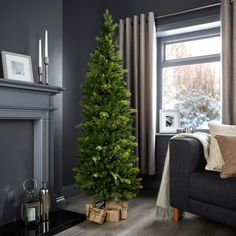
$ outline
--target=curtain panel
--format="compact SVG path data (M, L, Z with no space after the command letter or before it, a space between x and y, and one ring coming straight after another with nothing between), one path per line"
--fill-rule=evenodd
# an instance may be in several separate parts
M221 23L222 45L222 97L222 107L223 123L228 124L236 125L236 12L235 1L227 0L221 0Z
M156 55L157 51L156 46L156 35L155 18L153 12L149 12L148 16L142 14L139 16L134 16L133 19L129 18L123 19L120 20L119 37L119 48L122 53L126 68L128 72L126 77L127 83L127 88L132 92L132 106L137 110L135 122L136 137L138 144L137 154L139 157L139 164L142 174L155 175L155 150L156 128L156 89L157 85L156 60Z

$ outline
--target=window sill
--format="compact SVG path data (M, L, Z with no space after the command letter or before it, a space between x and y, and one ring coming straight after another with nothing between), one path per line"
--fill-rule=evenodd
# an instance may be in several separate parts
M156 133L156 136L169 136L171 137L177 134L175 133Z
M166 136L169 137L167 136L171 137L177 134L178 133L156 133L156 136ZM195 132L199 132L208 133L209 135L209 129L195 129L194 132L195 134Z

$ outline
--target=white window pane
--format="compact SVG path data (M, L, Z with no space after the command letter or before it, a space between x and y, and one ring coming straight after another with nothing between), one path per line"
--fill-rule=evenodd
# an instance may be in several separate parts
M183 42L167 44L165 46L165 60L170 60L187 58L192 57L203 56L215 54L220 54L221 48L221 41L219 36L217 37L208 38L202 39L194 40Z
M163 109L179 109L181 114L181 120L182 126L196 128L206 128L208 121L221 121L221 95L220 62L214 62L212 63L207 63L164 68L163 71Z

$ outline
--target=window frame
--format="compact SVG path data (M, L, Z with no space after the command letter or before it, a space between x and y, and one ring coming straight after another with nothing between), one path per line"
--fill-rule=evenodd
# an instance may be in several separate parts
M157 74L159 83L157 84L159 85L157 89L158 93L157 100L158 98L157 105L158 111L163 108L163 87L164 85L163 80L163 76L162 72L163 68L190 65L204 63L216 62L220 62L221 60L221 54L215 54L185 58L170 60L165 61L165 45L171 43L186 42L192 40L202 39L207 38L220 36L220 26L216 26L216 27L209 29L200 30L192 32L177 34L178 35L163 36L157 37ZM158 121L157 127L159 127L159 118Z

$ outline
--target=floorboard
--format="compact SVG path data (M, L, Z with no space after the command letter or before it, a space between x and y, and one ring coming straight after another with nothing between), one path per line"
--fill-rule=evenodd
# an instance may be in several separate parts
M236 229L220 224L211 221L201 217L188 213L186 213L183 219L177 224L172 223L174 222L158 222L156 219L155 212L156 194L144 193L135 199L129 201L129 216L127 220L123 220L117 223L107 223L100 225L87 221L73 227L57 235L58 236L147 236L197 236L236 236ZM66 209L71 211L84 212L84 207L85 203L89 202L89 198L84 194L83 194L70 198L67 202Z

